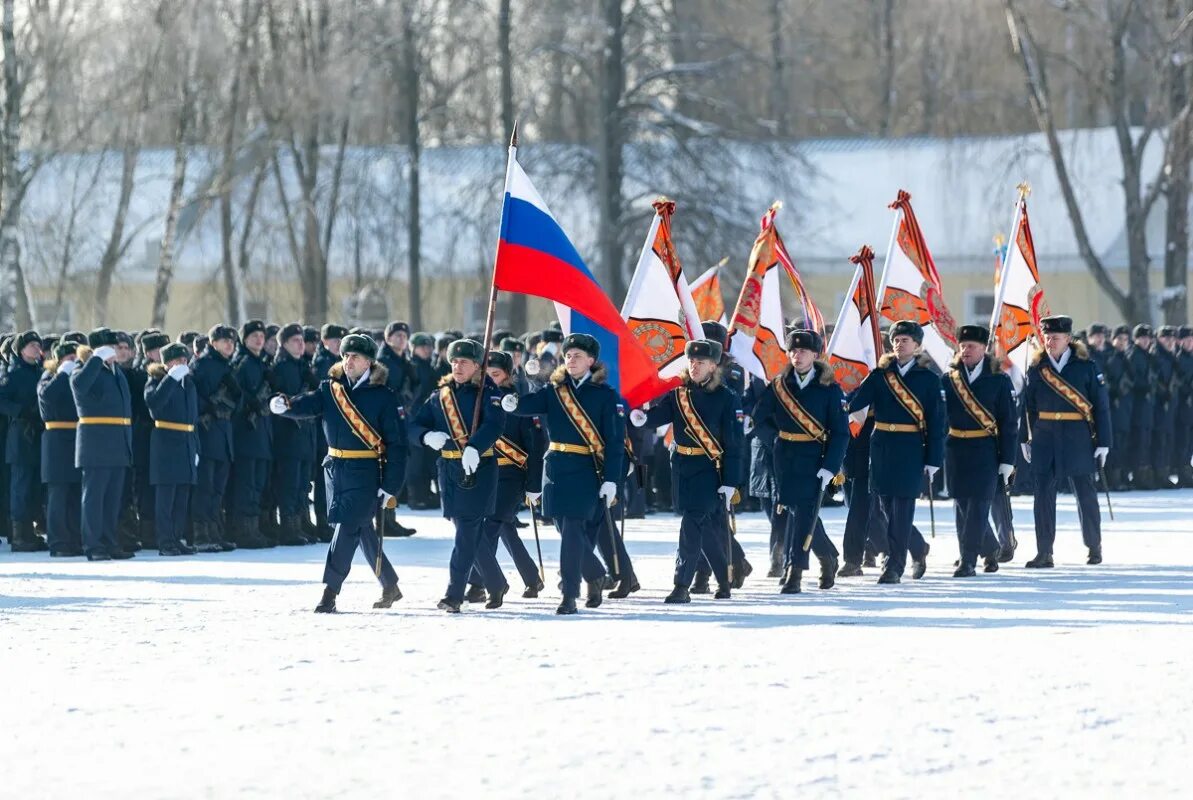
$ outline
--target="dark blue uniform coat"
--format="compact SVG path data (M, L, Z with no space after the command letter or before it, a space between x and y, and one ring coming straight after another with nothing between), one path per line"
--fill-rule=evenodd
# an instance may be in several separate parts
M1014 464L1018 443L1018 429L1012 383L1009 377L1001 372L993 358L985 356L981 372L974 383L969 383L965 367L956 359L951 369L939 379L944 393L949 430L976 431L983 428L966 409L953 383L952 374L958 371L978 402L990 414L997 426L997 435L975 438L948 437L946 445L946 471L950 495L954 498L982 497L992 501L997 486L997 469L1000 464Z
M76 437L77 431L73 429L56 429L43 432L41 443L41 479L46 484L80 483L82 474L75 464ZM70 375L55 367L54 372L44 371L38 387L38 400L42 419L46 422L77 423L78 418L70 384Z
M180 382L168 376L166 366L152 363L149 367L144 394L145 403L153 420L192 426L189 432L156 427L151 431L149 471L151 485L178 484L190 485L197 483L197 459L199 455L200 438L197 430L198 414L198 397L193 376L189 374Z
M1113 439L1108 397L1104 377L1087 354L1083 345L1074 343L1069 346L1072 353L1060 376L1093 405L1094 430L1084 421L1053 421L1039 418L1042 412L1076 412L1075 408L1045 383L1040 373L1042 366L1052 369L1050 362L1044 353L1029 369L1025 389L1026 408L1031 427L1032 457L1031 466L1036 475L1046 471L1058 479L1095 473L1097 469L1093 453L1096 446L1113 447Z
M131 395L123 372L117 365L110 369L98 358L90 357L70 375L70 383L79 418L96 417L131 419ZM80 424L77 432L76 463L80 468L99 467L117 468L130 466L132 462L131 425L93 424Z

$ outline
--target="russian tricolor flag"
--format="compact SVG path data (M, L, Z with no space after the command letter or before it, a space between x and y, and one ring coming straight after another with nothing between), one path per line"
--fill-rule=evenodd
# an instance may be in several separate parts
M555 302L563 333L585 333L594 336L600 344L600 359L608 367L610 383L633 408L664 394L673 383L660 379L653 362L631 332L619 312L587 267L516 159L516 146L510 146L501 223L493 284L498 290L541 297Z

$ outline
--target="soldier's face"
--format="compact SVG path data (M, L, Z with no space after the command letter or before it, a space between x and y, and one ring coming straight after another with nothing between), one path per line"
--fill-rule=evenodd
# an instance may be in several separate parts
M1101 333L1092 333L1088 335L1088 341L1091 347L1098 349L1102 349L1105 344L1105 334Z
M151 363L160 362L160 348L154 349L145 351L145 360Z
M478 370L479 366L475 361L465 358L453 358L450 363L453 379L459 383L465 383L471 380Z
M285 340L283 346L287 353L293 358L297 359L301 357L305 350L305 344L301 335L295 335Z
M1045 347L1047 351L1054 359L1059 357L1068 346L1071 338L1069 334L1055 333L1049 333L1044 335Z
M132 349L126 342L118 342L116 346L116 361L119 363L126 363L132 359L133 355Z
M1183 349L1187 352L1193 352L1193 336L1188 337L1181 338L1181 344Z
M1135 345L1145 350L1150 349L1153 340L1148 336L1140 336L1135 339Z
M983 345L977 342L969 341L964 341L959 344L961 362L966 366L971 368L977 364L983 357L985 350Z
M364 373L369 367L371 363L369 359L358 353L349 353L343 360L344 374L353 382L359 380Z
M317 347L317 342L308 342L304 340L304 351L307 356L313 356Z
M179 357L165 364L166 368L171 368L175 366L187 364L187 357Z
M899 334L892 338L892 348L894 353L899 361L905 361L914 355L918 346L914 339L910 336L905 334Z
M395 353L405 353L408 343L408 334L403 331L396 331L386 338L386 342Z
M564 355L564 360L565 368L569 375L574 378L579 378L589 371L596 360L585 351L578 348L571 348Z
M504 382L508 380L509 376L506 371L498 367L491 366L486 369L488 377L495 383L500 386Z
M816 355L815 351L804 348L794 348L789 353L789 360L793 368L800 373L806 373L811 369L815 361Z
M1112 341L1116 350L1125 351L1129 344L1129 337L1125 334L1121 334L1114 337Z
M276 354L278 347L276 337L267 337L264 342L263 348L265 352L272 356L272 355Z
M1173 350L1175 343L1175 337L1169 336L1162 336L1158 338L1161 345L1166 349L1170 351Z
M255 331L247 336L244 341L245 347L255 354L259 354L264 347L265 339L265 334L261 331Z
M216 351L226 358L231 356L236 345L232 339L222 338L209 343L209 346L213 347Z
M697 383L703 383L709 378L717 365L711 360L704 358L691 358L689 361L689 372L693 380Z
M324 339L323 344L326 349L334 355L340 355L340 349L341 339L336 338L334 339Z
M430 359L432 354L433 348L429 345L421 345L414 348L414 354L423 359Z
M512 362L515 369L519 368L522 364L523 360L523 353L515 351L511 351Z
M24 361L30 364L36 363L42 357L42 350L40 342L32 341L25 345L21 352L21 356Z

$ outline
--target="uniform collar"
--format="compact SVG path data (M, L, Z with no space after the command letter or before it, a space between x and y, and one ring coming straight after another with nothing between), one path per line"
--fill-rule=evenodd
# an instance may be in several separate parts
M972 370L965 368L963 364L962 366L965 370L969 383L972 384L981 376L983 368L983 360L979 360Z
M813 366L808 372L801 376L798 372L793 369L793 375L797 384L801 390L806 389L815 375L815 369Z
M1070 359L1071 355L1071 349L1067 347L1058 360L1053 359L1050 354L1047 354L1048 359L1053 368L1058 372L1061 372Z
M573 389L579 389L584 383L588 381L591 376L591 370L589 370L579 379L574 379L568 374L568 379L571 384Z
M354 390L363 385L367 384L371 376L372 369L371 366L366 369L361 378L354 383L351 388Z
M905 377L910 370L917 362L917 357L914 356L905 363L907 364L900 364L896 359L895 364L899 372L901 377Z

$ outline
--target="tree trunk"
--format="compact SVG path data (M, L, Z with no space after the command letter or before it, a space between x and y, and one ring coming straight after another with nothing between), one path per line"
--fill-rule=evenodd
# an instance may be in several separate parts
M783 14L783 0L771 0L769 8L771 48L770 103L770 114L775 123L775 135L780 138L786 138L789 131L788 127L786 73L786 64L783 48L784 39L782 30Z
M419 123L419 65L414 16L413 0L406 0L403 9L403 86L407 113L404 121L405 135L409 163L408 184L407 234L408 242L408 309L409 323L416 331L423 327L421 274L421 212L420 179L421 143Z
M1188 317L1188 280L1190 172L1193 150L1190 145L1190 123L1187 105L1189 101L1188 67L1174 59L1169 59L1169 97L1171 118L1165 164L1163 170L1166 206L1165 290L1162 305L1165 324L1184 325ZM1174 31L1185 16L1186 4L1183 0L1167 0L1167 20Z
M175 146L172 183L165 220L155 284L150 325L160 329L164 329L170 289L174 271L174 246L179 212L184 189L188 155L186 133L188 126L189 102L184 99L183 109L180 113ZM184 90L184 96L189 94L189 90Z
M880 38L882 49L880 92L879 137L887 137L892 129L895 110L895 55L896 47L894 27L894 12L895 0L878 0L881 6Z
M511 48L511 0L501 0L499 12L499 38L502 130L504 137L509 137L515 122L513 90L513 62ZM508 297L509 326L514 331L519 333L527 329L527 295L520 293L514 293Z
M122 167L119 196L116 205L113 222L108 241L100 261L96 285L96 323L101 325L105 324L111 288L116 268L125 250L124 230L126 226L128 209L134 186L134 179L140 146L140 134L131 132L125 136L125 143L122 153ZM135 122L130 124L136 126Z
M622 263L624 256L620 235L620 220L622 205L623 159L624 129L621 104L625 80L625 66L623 56L624 20L620 0L602 0L604 35L600 72L597 171L599 261L605 288L616 306L625 293L625 282Z
M2 42L4 66L4 116L0 145L0 168L3 174L0 184L0 284L0 330L22 330L33 326L33 319L20 257L18 230L22 193L21 182L22 178L19 156L22 126L22 106L24 87L21 74L22 67L15 40L14 0L4 0L0 38Z

